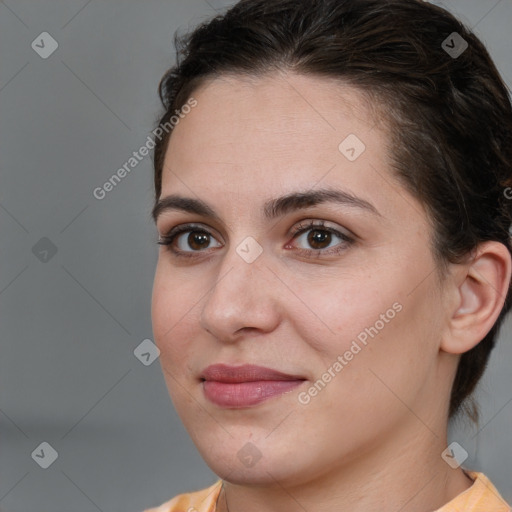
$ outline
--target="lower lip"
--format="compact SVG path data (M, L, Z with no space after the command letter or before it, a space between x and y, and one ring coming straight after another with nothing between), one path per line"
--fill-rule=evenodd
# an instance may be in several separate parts
M211 402L222 407L239 408L256 405L264 401L292 390L302 384L304 380L282 380L280 381L256 381L237 383L227 383L215 381L203 381L203 387L205 395Z

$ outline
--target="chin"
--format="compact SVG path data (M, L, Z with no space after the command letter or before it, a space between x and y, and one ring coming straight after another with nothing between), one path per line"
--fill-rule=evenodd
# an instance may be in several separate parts
M205 459L206 463L214 473L224 480L233 484L239 485L256 486L277 486L286 485L290 482L295 482L297 475L289 468L281 467L279 461L273 457L271 460L260 460L252 467L244 467L236 457L228 461L224 462L218 458Z
M270 439L265 439L267 432L260 438L252 435L222 435L222 440L208 436L202 437L200 441L193 439L199 452L211 470L221 478L231 483L241 485L267 486L282 485L295 485L300 478L301 468L306 472L310 472L310 467L314 460L308 461L305 453L290 445L280 443L278 437L274 439L275 443Z

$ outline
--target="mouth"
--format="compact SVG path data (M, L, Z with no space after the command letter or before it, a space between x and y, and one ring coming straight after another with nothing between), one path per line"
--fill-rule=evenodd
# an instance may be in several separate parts
M253 406L267 400L281 395L301 385L306 379L302 376L284 373L269 368L253 365L232 366L221 364L215 364L206 368L200 376L203 386L203 392L208 400L218 406L225 408L240 408Z

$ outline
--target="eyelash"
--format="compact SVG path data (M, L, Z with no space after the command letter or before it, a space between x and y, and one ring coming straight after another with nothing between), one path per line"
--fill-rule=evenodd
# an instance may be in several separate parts
M317 224L313 221L306 221L308 222L298 225L292 234L294 239L306 232L314 229L332 234L338 237L344 242L334 248L317 250L299 249L295 250L300 254L306 256L310 256L314 253L318 257L325 255L332 255L340 253L345 250L349 246L354 243L355 240L347 235L333 228L324 225L324 220ZM184 233L193 232L214 236L203 227L190 224L186 224L178 227L170 231L167 235L163 235L156 244L166 246L176 257L200 257L198 254L207 251L184 251L175 249L172 245L178 236Z

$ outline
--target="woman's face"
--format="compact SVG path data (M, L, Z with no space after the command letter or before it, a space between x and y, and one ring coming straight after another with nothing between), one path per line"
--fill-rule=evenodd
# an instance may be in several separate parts
M390 140L371 116L357 90L319 78L289 74L255 79L228 78L213 80L193 94L198 103L176 126L165 157L161 201L173 195L187 198L162 205L156 222L161 237L179 226L185 230L168 246L161 245L153 289L152 314L154 333L166 382L178 414L208 465L220 476L237 483L305 482L363 462L394 457L392 450L404 450L423 439L432 440L432 429L445 415L451 376L439 351L443 322L443 296L435 277L435 265L429 246L431 232L424 209L393 177L387 151ZM278 372L246 368L242 365L255 365Z

